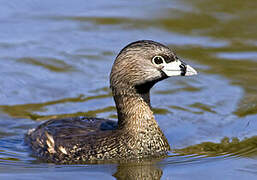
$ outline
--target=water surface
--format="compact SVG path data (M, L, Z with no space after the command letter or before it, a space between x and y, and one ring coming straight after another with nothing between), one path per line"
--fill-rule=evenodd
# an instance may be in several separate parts
M251 0L241 1L201 0L191 1L187 0L141 1L59 1L18 0L8 1L0 0L0 117L0 177L12 179L66 179L70 178L83 179L202 179L210 178L217 179L257 179L257 67L256 2ZM152 102L158 123L166 136L173 150L167 158L134 163L91 165L58 165L43 163L32 156L23 139L26 132L49 118L79 116L83 115L117 119L116 111L109 87L109 74L113 61L119 50L129 43L140 39L151 39L165 44L175 50L178 56L198 70L200 75L192 77L177 77L168 79L157 84L152 90Z

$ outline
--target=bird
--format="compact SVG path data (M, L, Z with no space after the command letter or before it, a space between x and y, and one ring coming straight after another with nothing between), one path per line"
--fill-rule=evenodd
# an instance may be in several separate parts
M33 155L44 161L60 164L71 164L93 162L132 160L165 157L171 149L169 143L154 117L150 101L150 89L158 82L173 76L189 76L198 74L196 70L184 62L168 47L158 42L150 40L140 40L131 43L124 47L118 54L113 64L110 75L110 86L116 107L118 116L118 121L109 120L104 118L88 117L83 116L57 119L51 119L41 124L37 127L29 130L25 136L25 141L31 149Z

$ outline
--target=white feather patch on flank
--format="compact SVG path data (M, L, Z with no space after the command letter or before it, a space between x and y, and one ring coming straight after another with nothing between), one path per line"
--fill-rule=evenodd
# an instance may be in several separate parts
M37 137L36 140L39 145L39 146L43 147L44 146L41 140Z
M50 142L47 140L46 141L46 142L48 146L48 148L47 149L49 153L56 153L55 148L54 150L54 146L52 146Z
M54 141L53 136L51 136L46 130L45 134L48 139L52 145L53 147L55 142Z
M48 140L46 140L46 143L49 148L53 147L52 146L51 142Z
M45 132L45 134L47 138L46 143L48 147L48 149L47 149L49 153L56 153L55 148L54 150L55 144L53 137L47 132Z
M27 135L31 135L35 130L35 128L31 128L33 129L29 129L27 133Z
M63 146L59 146L59 150L64 154L68 154L66 150Z

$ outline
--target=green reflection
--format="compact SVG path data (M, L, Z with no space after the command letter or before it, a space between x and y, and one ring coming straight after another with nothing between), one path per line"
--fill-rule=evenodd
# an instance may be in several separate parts
M109 106L104 108L93 110L92 110L84 112L80 112L64 114L52 115L45 115L43 116L31 113L30 112L29 118L33 120L39 121L44 120L53 119L58 118L56 119L62 118L66 118L82 116L91 117L96 117L98 114L107 112L111 112L111 111L115 112L116 110L117 109L113 106Z
M169 113L171 112L166 109L162 108L154 108L152 109L155 114L156 114L164 115Z
M172 105L170 106L169 107L176 110L184 111L196 114L203 114L203 112L199 111L193 111L189 109L184 108L179 106Z
M247 60L231 60L219 58L215 56L217 52L224 52L228 50L228 48L203 49L200 47L190 47L190 50L186 48L180 48L178 54L182 54L188 58L193 59L202 64L208 65L211 68L201 71L208 73L215 74L219 74L224 76L231 80L232 85L237 85L244 88L245 94L235 113L240 116L244 116L257 113L257 94L256 96L257 88L257 76L255 75L257 71L257 63L253 61ZM246 47L241 47L239 51L250 50ZM238 52L239 47L235 48ZM234 94L231 92L231 96Z
M112 111L116 108L112 107L108 107L101 109L100 109L93 111L84 112L80 112L73 114L55 115L45 116L41 116L34 113L32 113L37 111L41 112L46 111L45 108L47 106L66 103L74 102L72 103L81 102L85 102L91 100L98 99L107 98L111 97L111 94L102 94L104 95L99 95L87 97L85 97L82 95L79 96L74 98L65 98L60 100L44 102L44 103L27 104L15 105L0 105L0 111L4 112L5 113L14 118L27 118L35 120L47 119L51 118L60 117L68 117L77 115L79 116L86 115L91 116L95 116L99 113Z
M216 156L228 154L229 155L237 156L252 157L257 155L257 136L252 136L254 137L247 138L241 141L239 139L235 137L231 139L227 137L223 138L220 143L207 142L203 142L203 143L190 146L180 149L175 149L174 152L179 154L180 155L191 155L193 154L211 156Z
M170 9L169 13L170 19L165 19L160 21L164 28L170 31L174 32L194 35L202 37L204 36L219 41L227 42L227 45L223 45L223 47L213 47L190 46L192 45L177 47L177 53L187 58L192 59L201 64L206 65L212 68L203 71L207 73L223 75L231 80L232 84L237 85L244 88L245 94L235 114L239 116L245 116L257 113L257 78L256 74L257 70L257 62L249 60L243 57L237 60L221 58L219 57L219 53L229 52L245 53L257 51L256 44L257 35L256 32L256 19L257 17L256 4L253 0L239 1L230 0L226 1L218 0L215 1L207 0L205 1L193 1L195 2L186 1L185 4L192 6L193 11L179 11ZM230 95L234 95L232 91ZM171 13L176 14L176 17Z
M21 160L17 158L7 157L5 158L0 158L0 164L2 162L6 162L6 161L10 162L15 161L16 162Z
M62 60L57 59L53 58L45 58L47 57L42 58L38 58L24 57L26 58L21 58L17 60L24 63L31 64L37 66L39 66L51 71L56 72L62 72L75 71L76 69L70 65L67 64Z
M204 112L217 113L211 109L212 107L205 104L199 103L193 103L195 104L191 104L190 107L197 108L203 110Z

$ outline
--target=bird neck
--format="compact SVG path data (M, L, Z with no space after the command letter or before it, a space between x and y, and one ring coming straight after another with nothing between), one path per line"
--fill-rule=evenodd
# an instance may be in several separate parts
M153 113L151 109L150 100L149 90L140 90L140 91L136 88L120 88L116 89L112 88L115 102L116 104L118 116L118 132L124 133L125 137L130 137L128 141L128 146L134 146L142 150L147 151L148 154L155 153L155 151L166 152L170 150L170 147L168 142L162 131L158 125L154 117Z
M118 128L121 129L126 129L133 133L138 132L145 132L151 129L149 128L152 127L159 127L156 121L155 120L152 110L151 111L150 98L149 91L139 91L135 88L128 88L122 92L118 92L116 91L114 95L114 98L116 105L118 116Z

